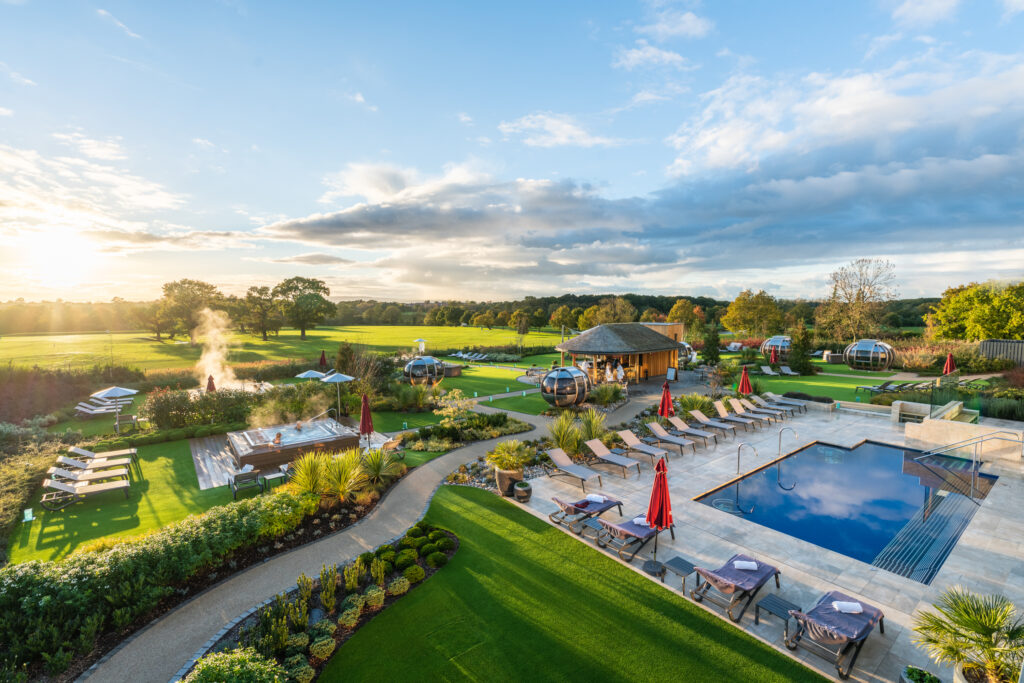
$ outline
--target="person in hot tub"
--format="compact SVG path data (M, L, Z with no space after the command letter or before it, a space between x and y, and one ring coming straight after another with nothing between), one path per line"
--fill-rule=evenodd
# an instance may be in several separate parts
M281 443L282 438L282 434L283 433L279 432L277 432L273 441L274 446L275 445L280 445Z

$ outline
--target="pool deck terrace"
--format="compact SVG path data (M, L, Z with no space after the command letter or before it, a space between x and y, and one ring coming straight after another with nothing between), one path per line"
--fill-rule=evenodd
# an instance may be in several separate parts
M691 499L736 477L737 446L745 441L759 452L743 448L741 470L744 474L777 458L779 430L787 426L797 429L798 439L788 430L782 437L783 455L816 440L850 448L865 439L905 446L904 427L874 416L841 412L830 414L811 411L758 430L739 433L707 448L698 446L695 456L688 448L682 458L674 447L670 450L668 475L675 528L675 541L666 532L659 537L658 558L664 560L679 555L702 567L717 568L739 551L779 567L782 573L782 589L767 585L754 601L774 592L807 610L828 590L840 590L881 609L885 614L885 635L875 629L860 654L851 679L863 681L897 681L904 665L915 664L951 680L952 671L939 669L912 641L912 616L918 609L928 609L942 591L956 584L981 593L1001 593L1024 608L1024 504L1024 467L986 465L982 470L1000 476L930 585L925 585L696 502ZM646 512L654 474L648 458L642 458L641 474L622 479L617 468L591 467L602 472L603 488L588 486L588 492L595 491L624 501L624 520ZM582 497L581 490L572 479L543 477L531 480L534 494L527 508L543 518L557 509L551 496L571 501ZM763 617L755 627L753 604L739 626L782 650L782 622L773 616ZM793 654L808 665L835 679L835 668L801 647ZM631 564L638 572L644 560L652 556L653 542ZM670 572L665 581L668 589L680 590L680 580ZM604 514L611 522L620 520L615 510ZM694 575L687 578L687 590L694 588Z

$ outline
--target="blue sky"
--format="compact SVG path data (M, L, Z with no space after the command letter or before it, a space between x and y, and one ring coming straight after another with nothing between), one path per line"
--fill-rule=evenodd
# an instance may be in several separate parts
M491 299L569 291L731 295L758 286L780 296L823 297L829 271L856 257L884 257L895 261L903 296L932 295L957 282L1024 275L1024 0L878 0L860 3L657 2L320 4L231 2L101 3L0 0L0 240L0 298L106 299L155 297L162 282L181 277L203 278L236 293L296 274L323 278L337 297Z

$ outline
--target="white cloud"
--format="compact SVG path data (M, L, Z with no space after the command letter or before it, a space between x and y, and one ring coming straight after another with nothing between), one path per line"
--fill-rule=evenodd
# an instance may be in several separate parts
M649 35L656 39L661 41L676 37L699 38L708 34L714 27L713 21L700 17L689 11L683 12L668 10L658 14L654 23L637 26L635 30L639 33Z
M108 11L104 9L97 9L97 14L102 17L109 20L131 38L140 39L143 37L136 33L115 17Z
M14 70L4 62L0 62L0 72L6 74L10 80L16 84L20 85L35 86L35 82Z
M4 116L8 117L13 116L13 110L4 107L0 107L0 116Z
M895 8L892 14L893 19L901 23L912 26L927 27L941 21L950 19L955 12L960 0L905 0Z
M638 67L659 66L666 66L676 68L686 68L687 60L681 55L675 52L658 48L649 44L644 40L637 40L635 48L620 48L617 53L612 63L613 67L631 70Z
M570 115L547 112L539 112L524 116L514 121L500 123L498 128L505 135L521 134L526 145L540 147L575 146L582 147L609 146L621 144L620 140L590 134Z
M192 139L193 143L198 146L205 149L211 149L217 146L213 142L207 139L198 137Z
M370 111L375 112L378 110L378 106L369 104L361 92L355 92L357 93L350 94L346 96L349 100L365 107Z
M903 35L897 32L897 33L882 35L876 37L871 40L863 58L867 61L885 50L888 46L898 42L902 39Z
M461 112L457 114L458 121L462 123L470 126L473 122L473 118L465 112Z
M53 137L65 144L76 148L79 152L91 158L105 160L117 160L127 158L120 146L121 137L112 137L105 140L99 140L87 137L82 132L73 132L71 133L53 133Z
M1024 0L1002 0L1005 16L1009 17L1013 15L1024 11Z

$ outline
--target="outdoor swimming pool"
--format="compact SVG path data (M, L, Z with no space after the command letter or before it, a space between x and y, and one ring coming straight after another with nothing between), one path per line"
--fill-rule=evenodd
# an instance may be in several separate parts
M926 584L933 578L996 479L993 475L977 474L972 486L971 461L955 457L923 455L921 451L866 440L852 449L816 442L695 499L701 503L814 544Z

